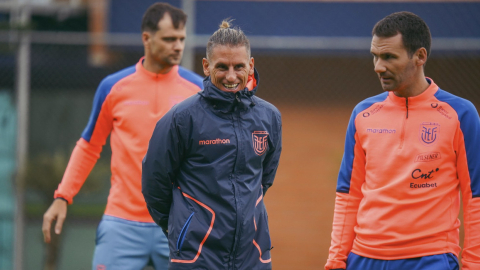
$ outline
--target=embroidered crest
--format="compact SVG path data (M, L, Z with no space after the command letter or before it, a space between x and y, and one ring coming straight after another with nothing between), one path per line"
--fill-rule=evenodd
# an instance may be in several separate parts
M268 132L264 131L254 131L252 134L252 141L254 150L256 154L260 156L264 154L266 151L268 147Z
M426 145L430 145L434 143L438 137L440 125L438 123L424 122L420 125L420 138L422 142Z

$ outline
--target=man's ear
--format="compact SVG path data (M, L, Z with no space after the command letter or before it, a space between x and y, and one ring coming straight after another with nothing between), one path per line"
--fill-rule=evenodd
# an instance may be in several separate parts
M209 63L207 59L205 57L204 59L203 57L202 62L203 69L205 76L210 76L209 65Z
M144 46L144 47L149 48L149 41L152 37L151 38L151 33L147 31L143 31L142 34L142 42Z
M421 66L425 65L425 64L427 60L427 52L425 48L423 47L421 48L419 48L415 54L416 60L416 64L417 66Z
M250 76L254 74L254 59L255 58L251 57L249 63L250 69L249 74Z

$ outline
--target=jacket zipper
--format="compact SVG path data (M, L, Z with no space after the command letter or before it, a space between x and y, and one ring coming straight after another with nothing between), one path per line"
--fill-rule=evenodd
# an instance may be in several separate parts
M157 94L159 85L158 82L158 74L156 74L156 78L155 78L156 80L155 85L156 85L155 89L154 98L154 114L157 114L157 109L158 105Z
M237 145L236 152L236 156L233 169L231 176L232 185L234 190L235 210L236 211L235 215L236 221L235 232L231 257L231 262L232 268L230 269L235 269L235 265L236 253L238 245L239 231L240 230L238 214L239 214L238 208L238 204L237 199L238 199L236 185L236 175L238 160L240 151L239 147L240 147L239 141L240 142L239 138L241 134L239 130L240 122L240 114L238 110L238 105L235 105L232 120L233 122ZM235 98L238 103L240 103L239 93L235 93Z
M399 149L402 149L403 147L405 136L406 123L408 119L408 96L406 99L406 116L403 120L401 135L401 140Z
M177 249L175 253L178 255L176 256L178 256L183 245L184 240L190 224L192 218L194 214L194 212L192 212L192 213L188 218L181 230L179 236L177 240L177 244L176 245Z

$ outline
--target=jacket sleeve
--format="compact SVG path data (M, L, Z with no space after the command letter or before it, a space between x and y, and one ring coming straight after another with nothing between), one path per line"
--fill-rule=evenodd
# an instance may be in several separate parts
M179 128L176 124L174 110L172 109L163 117L157 123L152 136L150 140L148 149L142 163L142 192L146 202L148 210L154 221L165 231L167 231L170 208L172 201L172 188L178 172L184 147L179 138Z
M456 140L455 140L457 155L457 171L462 194L463 204L464 228L465 232L464 247L462 255L462 269L467 270L480 269L480 151L480 141L478 137L480 133L480 120L474 105L469 102L463 108L466 110L459 115L460 127L457 131Z
M272 137L273 138L272 142L272 146L269 150L263 162L263 170L262 181L263 195L265 196L266 192L270 186L272 186L276 173L279 163L282 147L282 123L280 114L277 114L274 120L275 125L274 126L276 130Z
M365 180L365 153L360 144L358 134L356 133L355 122L356 113L354 112L351 117L347 130L344 155L342 161L338 178L333 223L333 227L331 237L331 245L329 249L329 254L325 269L346 269L346 260L352 247L355 236L354 228L357 222L357 215L359 204L363 197L361 191L361 187Z
M54 198L64 198L69 204L73 203L73 198L79 191L99 158L104 144L112 129L113 123L113 118L111 112L110 101L107 97L111 87L104 80L99 86L96 92L89 121L81 137L77 142L71 156L62 180L54 194Z

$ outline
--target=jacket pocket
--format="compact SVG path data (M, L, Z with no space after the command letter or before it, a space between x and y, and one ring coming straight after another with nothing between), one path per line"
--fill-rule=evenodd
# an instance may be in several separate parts
M187 194L182 192L183 196L188 200L192 201L194 205L195 211L190 214L178 235L176 243L176 252L171 253L171 257L170 259L171 263L185 263L183 264L193 263L200 257L202 252L204 249L203 247L212 230L215 219L215 212L209 207L203 203Z

